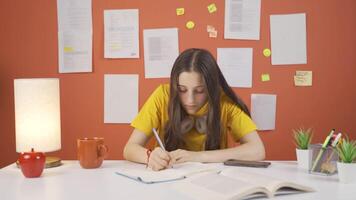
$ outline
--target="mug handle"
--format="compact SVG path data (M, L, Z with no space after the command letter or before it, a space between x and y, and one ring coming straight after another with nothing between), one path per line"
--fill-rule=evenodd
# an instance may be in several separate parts
M107 146L107 145L102 144L98 146L98 151L99 159L104 159L106 158L108 154L108 150L109 150Z

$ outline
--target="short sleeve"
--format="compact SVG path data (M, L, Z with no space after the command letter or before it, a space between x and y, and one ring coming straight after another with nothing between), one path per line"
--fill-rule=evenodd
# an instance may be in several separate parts
M229 120L230 131L235 141L235 142L240 140L243 137L249 133L253 132L253 131L257 130L257 126L256 125L248 115L244 112L236 105L232 103L228 106L229 111L228 109L229 116L227 117L231 120Z
M133 121L132 120L131 126L143 132L148 136L152 136L152 128L158 128L160 125L160 117L162 114L163 107L166 102L165 94L163 86L161 85L152 93L141 109L138 114Z

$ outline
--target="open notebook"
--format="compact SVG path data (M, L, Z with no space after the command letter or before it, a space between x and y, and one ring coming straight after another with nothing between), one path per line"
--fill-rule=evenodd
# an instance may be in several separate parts
M175 165L171 168L159 171L154 171L146 167L145 165L127 162L119 166L115 173L122 176L144 183L148 184L166 182L184 179L193 175L205 172L211 172L216 174L220 171L218 165L205 164L193 162L189 162Z
M245 171L238 168L227 168L218 173L202 173L180 182L173 185L174 188L185 195L195 199L216 199L223 200L248 199L262 197L266 197L270 198L276 195L284 195L303 192L310 192L314 191L312 188L292 182L278 179Z

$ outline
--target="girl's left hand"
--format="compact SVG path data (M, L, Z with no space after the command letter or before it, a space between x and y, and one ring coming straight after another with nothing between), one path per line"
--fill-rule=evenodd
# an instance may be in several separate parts
M185 162L189 162L189 161L193 162L197 162L198 160L198 152L184 150L182 149L178 149L170 152L169 151L170 159L171 157L169 165L171 165Z

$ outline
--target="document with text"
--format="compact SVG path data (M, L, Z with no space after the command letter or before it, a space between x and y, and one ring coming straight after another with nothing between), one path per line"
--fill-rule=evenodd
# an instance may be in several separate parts
M261 4L261 0L225 0L225 12L224 39L233 39L254 40L260 40L260 22Z
M73 0L69 1L57 0L58 33L58 58L59 72L62 73L91 72L92 72L92 1L90 0Z
M144 39L144 58L145 74L145 78L159 78L170 77L170 73L173 66L175 59L179 56L178 39L178 28L167 28L165 29L147 29L143 31Z
M121 9L119 10L105 10L104 13L104 58L139 58L139 9Z

